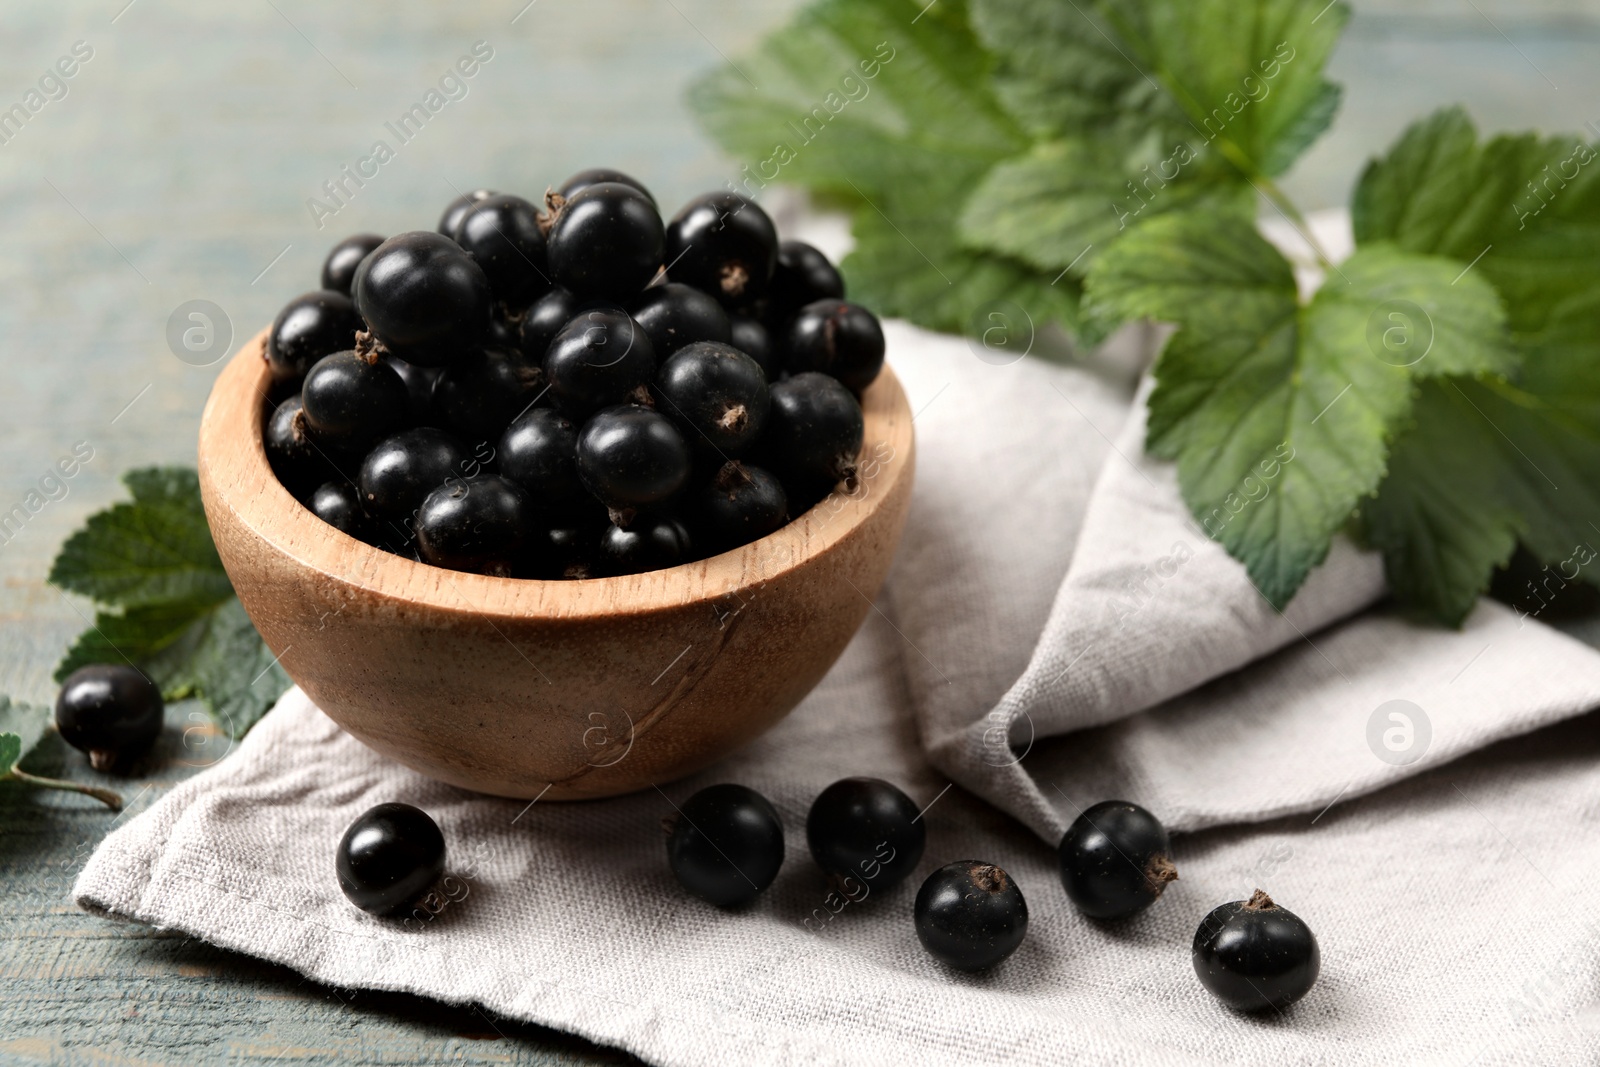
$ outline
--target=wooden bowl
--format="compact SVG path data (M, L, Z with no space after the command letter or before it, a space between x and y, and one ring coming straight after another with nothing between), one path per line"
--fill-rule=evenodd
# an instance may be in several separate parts
M592 580L544 581L497 578L431 567L372 547L325 524L298 503L272 474L263 447L263 418L269 376L262 354L265 332L244 346L218 377L201 419L198 458L204 506L221 559L248 614L291 678L334 720L373 749L431 777L474 791L519 798L572 799L623 794L692 773L756 737L792 709L832 666L869 610L889 567L907 512L915 459L911 417L902 387L887 367L862 398L866 431L857 490L835 493L776 533L745 547L691 564L630 576Z

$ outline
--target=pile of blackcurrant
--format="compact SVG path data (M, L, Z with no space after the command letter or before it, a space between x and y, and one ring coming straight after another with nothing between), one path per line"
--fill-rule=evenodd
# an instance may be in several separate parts
M650 191L625 173L590 169L546 194L541 204L480 189L448 205L436 231L348 237L329 252L318 290L298 296L277 315L263 348L273 383L264 429L266 452L279 479L313 514L355 538L428 564L504 577L588 578L648 571L719 554L770 534L841 485L853 487L864 431L859 396L883 367L885 337L874 314L844 299L844 282L824 254L799 241L782 241L762 207L733 191L700 195L664 224Z

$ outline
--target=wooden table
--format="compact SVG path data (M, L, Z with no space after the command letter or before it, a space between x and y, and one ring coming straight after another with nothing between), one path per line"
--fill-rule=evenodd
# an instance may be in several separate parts
M313 287L324 250L344 233L429 227L455 190L486 186L532 194L585 165L614 165L646 177L667 206L722 183L724 165L681 108L681 88L693 74L745 49L785 18L794 0L507 0L503 2L333 7L297 0L225 5L189 0L114 0L74 9L40 0L12 0L0 39L0 106L8 106L79 40L92 50L59 99L48 102L0 152L0 359L0 511L10 510L77 441L90 441L95 458L0 550L0 692L45 704L54 699L50 671L87 612L42 582L57 545L85 516L120 495L117 476L132 465L193 462L196 421L216 369L178 361L164 342L168 315L185 300L208 299L224 308L239 339L256 331L294 293ZM322 988L286 970L173 935L86 917L70 901L70 884L91 850L118 819L75 798L0 787L0 977L0 1060L44 1063L297 1062L608 1063L627 1059L560 1034L410 997ZM1341 203L1363 162L1410 120L1439 105L1464 101L1485 128L1579 129L1600 117L1600 14L1585 0L1362 0L1332 69L1347 91L1342 117L1286 183L1305 208ZM459 99L448 104L319 230L306 205L480 39L494 51ZM129 782L129 819L195 768L170 760L158 775ZM80 756L59 753L64 774L88 778ZM176 704L168 720L180 729L194 708Z

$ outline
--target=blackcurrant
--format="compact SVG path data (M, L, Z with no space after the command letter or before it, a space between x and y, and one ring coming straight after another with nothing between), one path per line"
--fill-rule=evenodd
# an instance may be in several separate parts
M607 183L614 183L629 186L644 194L654 206L654 197L644 185L636 179L621 171L605 168L591 168L579 172L568 178L557 190L563 200L569 200L580 191L591 186Z
M699 342L686 346L664 362L658 373L656 389L661 409L683 427L687 439L697 447L708 448L725 459L741 454L760 436L766 424L771 401L765 373L753 359L729 345L712 342Z
M598 555L602 532L611 526L603 509L595 516L581 510L562 517L560 521L534 533L530 553L533 576L556 579L586 579L600 576L602 571Z
M629 313L650 339L658 359L662 359L688 344L701 341L729 342L731 333L728 314L714 298L701 291L682 284L671 282L646 289L629 304Z
M367 517L362 506L361 494L356 487L341 479L325 482L313 492L307 502L308 509L323 521L341 531L359 539L364 537L368 524Z
M784 324L807 304L824 299L841 300L845 293L844 282L836 269L823 253L809 244L795 240L785 240L779 243L776 265L768 294L767 318L777 324Z
M735 460L723 464L711 480L693 497L694 525L703 553L715 554L749 543L777 530L789 520L786 492L778 478L763 468L747 465Z
M459 227L457 241L483 270L494 296L503 306L522 308L550 287L546 258L546 243L535 206L523 198L507 195L496 195L477 202L466 213Z
M468 448L452 435L435 428L416 428L400 432L383 440L369 452L362 464L359 478L360 500L373 516L387 520L403 520L411 517L431 492L453 478L466 479L471 468L472 456Z
M785 368L791 375L813 370L829 374L857 393L865 389L879 374L884 361L885 339L879 322L873 314L858 305L836 300L822 300L807 305L800 310L789 327L784 343Z
M649 336L620 308L604 307L584 311L569 322L550 343L541 365L558 404L569 413L580 418L599 408L641 398L640 390L646 387L656 373L656 355Z
M732 783L709 786L692 795L664 825L668 826L667 850L670 867L684 889L720 907L730 907L750 902L773 882L785 856L782 824L775 809L765 797L750 788Z
M777 232L768 214L753 201L734 192L718 191L699 196L684 206L666 228L666 257L671 278L710 293L725 304L736 307L764 296L775 269L778 243Z
M780 362L767 329L758 319L740 314L732 314L730 318L730 344L751 357L761 366L769 381L777 379L780 373Z
M459 234L461 224L474 205L498 194L493 191L485 189L479 189L456 197L448 204L441 217L438 228L440 234L452 240L456 240Z
M1193 966L1202 985L1226 1005L1240 1011L1280 1010L1299 1000L1313 987L1320 973L1320 949L1316 938L1304 920L1275 904L1267 894L1257 889L1249 900L1226 903L1211 911L1196 930L1192 953Z
M519 487L496 474L483 474L472 480L454 480L430 492L419 509L415 524L417 544L421 557L432 565L501 577L510 577L526 543L529 527L529 507L527 497Z
M399 429L408 419L410 400L405 383L389 366L381 362L370 363L352 351L344 351L321 358L308 372L301 392L305 423L318 444L325 442L342 449L362 450Z
M264 430L264 446L271 466L278 479L292 493L298 495L308 492L326 480L338 476L337 463L345 458L342 453L331 453L313 440L304 415L301 397L295 394L279 404L268 418Z
M550 408L533 408L523 413L512 422L500 440L496 454L498 469L503 476L522 487L535 507L544 511L562 511L583 499L583 487L578 477L576 463L577 427L564 415Z
M528 358L535 362L542 362L550 344L563 327L577 316L580 302L565 288L553 288L535 301L526 311L519 325L521 349Z
M851 392L834 378L817 372L803 372L770 385L771 402L762 452L779 476L792 481L806 494L827 490L841 480L848 484L854 481L857 460L864 440L864 420L859 403Z
M537 400L545 390L544 374L537 365L528 361L519 350L485 349L466 355L442 371L434 387L433 408L442 424L464 441L474 445L498 440L513 419Z
M356 342L356 331L362 326L354 305L348 296L330 289L305 293L288 303L277 316L268 335L265 357L274 380L285 381L302 378L319 359L335 352L352 348Z
M559 209L548 235L548 261L552 279L579 297L628 301L647 286L663 262L664 235L661 219L649 197L633 187L618 183L602 183L581 189Z
M578 435L576 455L579 476L588 491L609 508L620 525L626 525L631 511L661 504L679 492L688 481L692 467L690 451L681 434L667 417L638 405L620 405L599 411L584 425Z
M851 777L832 783L814 800L806 822L807 841L815 861L850 896L887 891L913 873L923 854L926 834L917 806L905 793L887 781L869 777Z
M436 367L424 367L409 363L389 353L383 353L379 359L396 373L405 384L408 396L409 421L418 425L434 425L438 416L433 407L433 392L435 384L443 369Z
M663 516L646 516L635 520L625 529L610 524L604 531L600 540L599 562L607 575L620 575L638 573L675 566L693 559L691 537L684 525L676 519Z
M1146 809L1125 801L1107 800L1094 805L1080 813L1063 836L1058 848L1060 877L1067 896L1083 914L1099 919L1123 919L1139 912L1154 902L1178 875L1170 857L1170 842L1163 824Z
M930 954L951 967L967 972L991 968L1009 957L1023 941L1028 926L1028 909L1023 895L1013 879L999 866L973 860L964 860L949 864L931 873L919 889L914 906L914 923L919 939Z
M383 917L405 916L444 874L446 847L442 832L431 817L412 805L391 802L378 805L361 814L349 827L338 844L335 867L340 888L353 904L365 911Z
M148 750L162 729L164 706L159 688L142 673L129 665L91 664L74 670L64 681L55 704L55 721L61 737L70 745L88 754L92 768L105 773Z
M371 335L392 353L409 362L425 366L441 366L483 342L489 326L492 297L487 278L478 264L452 240L436 233L414 231L389 238L363 261L355 281L355 304Z
M362 260L386 239L381 236L369 233L350 236L333 246L324 262L321 275L322 289L340 292L348 296L352 295L354 278L356 271Z

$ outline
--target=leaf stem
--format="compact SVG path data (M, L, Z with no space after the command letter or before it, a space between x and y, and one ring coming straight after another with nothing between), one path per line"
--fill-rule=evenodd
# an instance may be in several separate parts
M0 780L9 779L40 788L48 788L80 793L97 799L115 811L120 811L123 805L122 796L110 790L69 781L33 775L15 768L0 776Z

